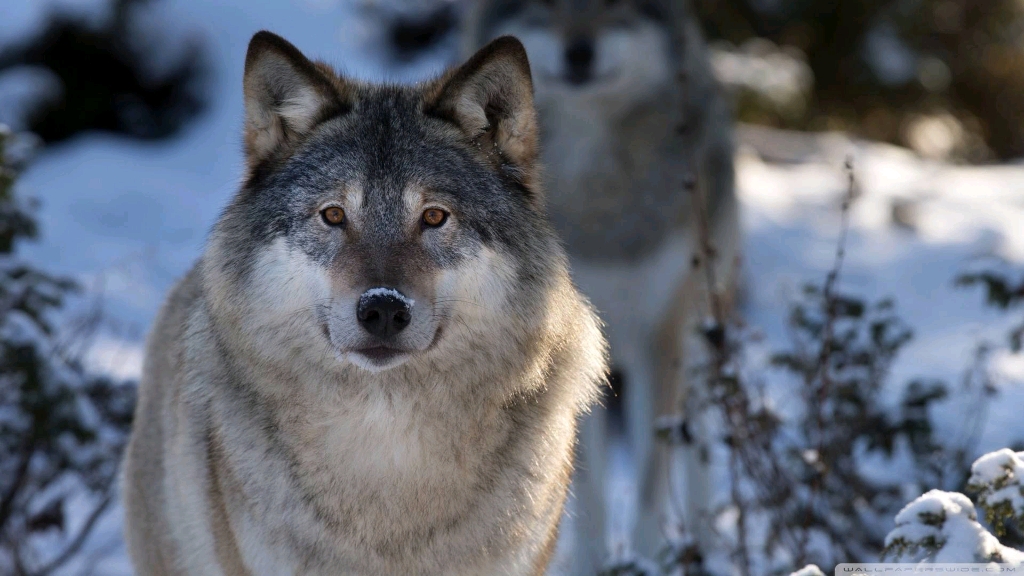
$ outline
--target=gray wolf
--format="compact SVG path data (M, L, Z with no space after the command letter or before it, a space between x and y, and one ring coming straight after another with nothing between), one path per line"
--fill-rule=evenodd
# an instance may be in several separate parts
M711 241L716 251L717 291L729 302L735 285L739 230L738 205L735 196L730 110L713 77L699 24L683 0L485 0L470 8L464 31L468 51L500 35L514 35L523 42L533 66L541 129L549 212L559 234L565 238L574 278L606 323L613 368L622 378L622 426L634 464L639 516L620 543L608 535L605 484L609 442L613 436L607 409L594 411L583 425L576 481L578 544L591 550L576 556L577 573L591 575L611 544L614 564L636 553L649 556L657 552L665 533L681 523L697 539L709 539L706 428L701 422L701 388L685 377L705 352L695 323L708 315L707 285L694 269L699 240L691 195L684 192L684 181L693 177L706 203ZM695 440L675 454L654 442L655 417L683 411ZM684 518L672 518L668 499L670 463L685 475Z
M520 42L501 37L440 78L413 86L367 85L342 77L270 32L259 32L250 42L244 72L246 177L215 225L200 260L168 296L148 342L137 413L123 473L127 543L136 570L143 575L540 574L550 558L570 478L577 418L596 396L606 369L603 337L594 311L573 286L559 240L543 214L537 159L537 129L529 64Z

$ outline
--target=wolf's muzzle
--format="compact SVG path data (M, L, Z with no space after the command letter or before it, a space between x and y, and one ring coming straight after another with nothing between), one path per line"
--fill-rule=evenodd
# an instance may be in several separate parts
M405 329L410 323L412 318L411 313L412 301L397 290L390 288L371 288L361 295L357 304L357 318L361 326L369 333L382 339L390 338Z
M595 51L593 40L583 37L575 39L565 50L566 72L566 77L569 82L575 85L583 84L590 80L592 75L592 66L595 55Z

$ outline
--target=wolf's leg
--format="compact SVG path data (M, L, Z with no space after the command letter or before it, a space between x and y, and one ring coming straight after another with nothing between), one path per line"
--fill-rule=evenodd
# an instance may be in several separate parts
M654 385L655 372L651 352L644 346L637 346L625 359L625 382L623 386L626 432L633 464L636 510L635 524L632 529L632 551L646 558L653 558L661 547L664 540L662 525L665 519L665 510L659 507L656 476L662 468L656 461L654 420L656 412L656 397Z
M660 329L654 349L659 370L657 375L656 416L666 416L682 425L671 442L656 441L651 509L663 513L665 529L669 537L678 538L681 531L694 538L704 551L710 543L710 509L711 495L709 453L709 431L705 421L707 413L706 378L697 372L709 359L708 350L699 329L700 320L707 315L705 280L702 274L690 274L679 286L673 298L671 312Z
M674 447L671 461L672 471L672 481L676 483L673 496L682 500L679 504L682 514L678 521L690 536L694 538L699 548L706 552L712 544L712 501L710 456L711 432L708 420L710 410L706 407L709 400L705 378L691 378L683 384L687 400L681 403L688 434L686 441ZM685 356L695 361L689 366L701 366L710 360L706 347L697 334L696 326L690 324L689 334L683 341L686 348ZM683 486L679 487L677 479L682 480Z
M681 356L686 359L684 369L676 375L677 389L684 395L677 398L677 405L682 406L690 437L689 441L675 448L672 459L673 477L683 479L684 484L677 494L683 501L682 525L702 550L710 550L714 544L713 518L714 514L710 450L714 425L712 419L707 376L692 377L692 368L706 367L712 359L711 352L698 326L702 319L711 317L707 280L703 270L695 270L696 284L685 289L678 300L685 312L681 327ZM713 158L712 166L718 190L711 189L710 193L717 196L717 213L712 223L711 240L715 250L715 275L718 304L727 326L734 309L740 278L741 235L738 202L732 190L733 183L730 147Z
M605 491L607 472L607 410L602 404L583 417L580 427L580 437L576 453L576 465L571 488L572 494L569 510L573 516L571 520L574 530L572 573L579 576L591 576L596 575L609 553L606 526L606 498Z

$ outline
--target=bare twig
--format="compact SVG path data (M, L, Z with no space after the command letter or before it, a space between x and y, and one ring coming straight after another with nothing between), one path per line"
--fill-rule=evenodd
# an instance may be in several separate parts
M708 304L711 317L719 329L724 330L725 326L725 315L717 283L715 266L716 252L712 242L706 199L702 188L697 181L696 177L691 173L684 182L684 187L691 196L697 226L699 257L698 265L703 266L708 294ZM712 343L717 348L721 348L724 343L724 338L714 338Z
M849 231L850 207L856 192L856 184L852 157L848 157L844 167L847 178L847 188L841 202L839 235L832 268L828 272L823 286L822 295L825 307L825 318L821 346L814 371L806 374L805 383L808 393L816 389L816 402L808 402L814 408L815 418L815 432L813 462L808 462L816 472L810 483L810 491L796 564L802 565L807 563L810 528L814 521L814 511L823 475L827 473L828 462L824 461L825 447L825 406L832 388L830 362L835 342L835 322L838 316L838 300L835 293L835 287L842 270Z
M715 389L727 386L732 390L738 387L738 380L727 378L726 369L732 361L732 348L729 343L726 314L716 275L716 263L717 253L713 242L707 198L691 159L687 159L689 169L683 181L684 190L689 194L692 202L692 213L696 229L697 254L693 258L694 269L703 267L709 318L701 326L702 336L712 355L707 374L707 395L701 402L712 403ZM749 546L746 525L745 503L740 489L742 463L735 447L729 450L730 495L737 512L737 541L735 557L741 574L745 576L750 574ZM745 410L747 404L745 396L739 403L724 401L723 410L730 437L736 439L740 437L735 425L741 419L737 412ZM694 128L685 110L676 129L677 134L683 137L690 135ZM681 73L678 78L684 103L687 88L686 75ZM679 406L683 414L698 412L685 406ZM682 394L681 398L690 398L692 394ZM734 382L731 387L725 382Z
M852 158L846 158L845 169L848 182L846 192L841 203L841 220L833 266L828 273L823 288L823 296L826 306L826 319L822 346L818 362L818 370L816 376L820 377L822 384L819 391L819 401L824 401L827 397L829 391L831 380L828 364L834 342L834 325L837 317L835 287L842 269L849 230L849 214L851 204L855 196L856 185ZM823 423L819 421L819 434L823 429Z

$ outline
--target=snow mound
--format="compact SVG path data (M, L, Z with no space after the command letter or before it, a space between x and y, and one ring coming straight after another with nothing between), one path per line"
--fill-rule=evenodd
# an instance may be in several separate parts
M789 576L825 576L822 570L817 566L813 564L810 564L793 573Z
M1003 545L977 521L977 515L973 504L969 498L959 493L932 490L919 497L904 507L896 517L896 527L886 536L883 557L887 560L898 562L913 562L922 561L956 563L983 562L998 562L1019 565L1024 564L1024 553Z
M986 454L976 460L972 466L970 484L991 484L1012 482L1019 485L1019 479L1024 468L1024 452L1014 452L1007 448Z
M1015 452L1005 448L987 454L976 460L971 468L972 474L968 483L968 489L978 494L979 506L985 511L986 521L996 529L997 534L1001 534L1006 523L1015 522L1019 525L1024 525L1024 488L1021 484L1021 478L1024 473L1024 452Z

